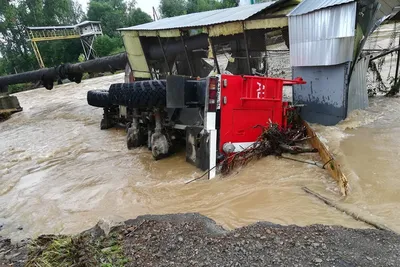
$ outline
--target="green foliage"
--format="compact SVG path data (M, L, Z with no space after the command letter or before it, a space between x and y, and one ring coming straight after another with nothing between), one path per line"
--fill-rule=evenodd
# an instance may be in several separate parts
M33 69L37 69L38 65L32 50L31 45L25 33L25 26L32 26L69 25L78 23L83 18L84 14L79 4L73 0L42 0L30 1L26 0L14 1L0 0L0 53L6 61L5 68L3 61L2 72L11 73L28 71ZM63 62L75 61L79 54L76 52L80 47L80 43L75 41L43 42L38 45L46 65L57 65Z
M28 261L25 266L29 267L44 266L71 267L69 266L84 266L93 267L97 266L108 267L123 267L130 261L125 257L121 242L118 234L112 234L107 237L102 236L95 239L88 235L84 234L79 234L81 235L71 237L69 236L44 236L40 237L32 243L29 249Z
M118 47L111 51L110 54L111 55L113 55L125 52L126 51L124 46L120 46L122 47Z
M84 54L81 53L78 58L78 62L84 62L85 61L85 57Z
M5 75L8 73L7 68L7 63L5 59L0 57L0 76Z
M160 12L163 17L172 17L187 14L212 10L225 8L234 7L238 5L238 1L236 0L177 0L161 0L159 7Z
M31 245L30 250L30 258L25 266L29 267L40 266L57 266L61 267L78 266L96 266L97 262L95 258L95 248L90 244L88 244L88 239L82 236L72 237L61 236L59 237L43 237Z
M103 33L107 35L112 37L117 35L117 29L123 27L125 22L127 8L125 4L122 0L90 0L89 5L87 16L89 20L100 21L102 24Z
M130 1L126 2L122 0L90 0L89 5L87 16L89 20L101 21L102 25L103 33L111 37L116 37L118 34L116 29L128 26L132 26L145 23L152 21L151 17L147 13L143 12L140 8L136 8L136 1Z
M222 7L221 3L219 1L213 0L187 0L187 9L186 13L188 14L193 13L207 11L217 9Z
M238 5L239 0L222 0L222 3L221 1L222 8L227 8L239 6Z
M129 26L133 26L142 24L147 23L152 21L152 18L145 12L144 12L139 8L132 8L129 12L127 16L126 25Z
M8 93L11 94L20 92L30 89L28 88L32 88L32 84L28 83L24 84L19 84L9 85L8 88Z
M76 62L77 59L82 52L82 46L79 39L74 39L72 40L61 40L45 42L39 42L38 47L40 51L46 67L50 67L58 65L64 63Z
M115 53L115 51L120 51L123 49L123 45L122 41L120 37L109 37L108 35L105 35L97 37L94 43L94 48L99 57L101 57L111 55Z
M183 0L161 0L159 8L161 13L162 17L172 17L186 14L187 4L187 2Z

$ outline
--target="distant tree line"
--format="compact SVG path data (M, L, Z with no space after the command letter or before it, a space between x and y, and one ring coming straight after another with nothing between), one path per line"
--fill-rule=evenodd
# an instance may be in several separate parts
M37 69L38 64L26 32L26 27L33 26L48 26L71 25L87 20L101 21L104 35L96 39L94 46L99 56L104 56L123 51L123 46L122 41L117 32L117 28L136 25L152 21L151 17L140 9L136 7L136 1L112 0L90 0L87 13L83 12L81 5L74 0L0 0L0 75L16 73ZM49 41L39 42L38 45L46 67L50 67L69 62L77 62L82 52L82 47L79 39L71 40Z
M161 0L160 3L159 9L162 17L172 17L187 14L212 10L233 7L237 6L239 0L219 0L221 1L215 0Z

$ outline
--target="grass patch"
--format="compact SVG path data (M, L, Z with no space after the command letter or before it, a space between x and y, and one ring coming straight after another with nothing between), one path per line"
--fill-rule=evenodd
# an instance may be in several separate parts
M97 239L93 239L88 235L83 234L76 236L41 236L32 243L29 248L28 260L25 266L30 267L54 266L61 267L90 267L94 266L109 267L121 267L126 265L129 261L124 254L122 246L122 240L117 232L107 237L101 237Z
M8 93L12 94L32 89L35 86L31 83L23 83L21 84L17 84L9 85L8 88Z

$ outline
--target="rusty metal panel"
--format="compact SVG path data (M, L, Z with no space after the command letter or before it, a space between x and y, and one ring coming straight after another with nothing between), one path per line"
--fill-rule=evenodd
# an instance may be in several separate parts
M290 16L295 16L302 15L326 8L344 4L348 3L355 2L355 0L304 0L294 9L287 15Z
M274 4L280 1L271 1L273 2L259 3L261 4L248 5L231 8L214 10L210 11L196 13L179 16L176 17L166 18L148 23L131 27L123 28L118 30L124 31L137 30L158 30L177 29L198 27L239 21L243 21L258 13L263 11Z
M370 57L366 57L361 59L355 64L351 78L349 86L348 107L348 113L354 110L367 108L369 104L367 91L366 76L368 68Z
M290 57L292 66L320 66L335 65L350 61L352 61L354 44L357 2L350 3L323 9L299 16L289 16Z

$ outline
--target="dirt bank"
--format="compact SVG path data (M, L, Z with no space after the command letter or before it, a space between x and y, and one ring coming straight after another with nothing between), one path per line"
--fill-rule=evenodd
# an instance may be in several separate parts
M5 239L0 239L0 264L14 264L14 266L65 266L398 266L400 261L400 236L387 231L354 229L332 226L315 225L307 227L291 226L282 226L265 222L261 222L231 231L226 231L212 220L199 214L178 214L176 215L142 216L121 224L99 223L95 227L76 236L43 236L33 241L14 244Z

